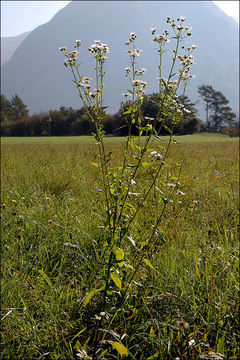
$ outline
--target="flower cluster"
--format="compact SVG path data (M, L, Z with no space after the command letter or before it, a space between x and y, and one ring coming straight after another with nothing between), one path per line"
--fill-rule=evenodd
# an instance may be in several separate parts
M191 27L182 25L182 24L186 19L187 18L182 16L178 18L177 17L177 22L179 23L175 23L175 21L169 17L167 19L167 23L169 23L174 31L176 33L180 31L183 31L183 36L186 33L187 36L191 36L191 33L188 31L191 30Z
M95 89L90 92L91 87L90 83L92 79L89 77L84 77L79 74L78 70L79 64L78 60L79 48L82 45L81 40L76 40L75 47L74 45L75 50L71 52L67 52L67 48L64 46L59 48L60 52L64 52L65 58L64 62L65 66L70 68L74 76L74 82L79 91L79 95L84 104L91 107L91 106L95 107L97 103L95 99L100 99L100 103L102 101L103 87L104 87L103 80L104 75L103 68L103 62L107 59L106 54L109 53L109 49L107 45L103 43L99 40L95 40L93 44L88 48L89 52L93 54L97 62L96 70L98 73L97 77L100 79L100 83L97 84L97 89Z
M124 44L126 45L130 45L132 42L133 44L133 42L136 38L136 34L133 32L130 33L130 37L129 40Z
M78 87L82 87L84 89L90 89L91 87L92 86L88 83L92 80L90 77L84 77L82 80L82 81L77 82L76 85Z
M126 74L127 77L130 72L132 70L128 67L125 68Z
M102 62L106 60L107 58L105 54L109 53L110 52L108 47L107 44L101 43L101 41L99 40L94 40L94 44L91 45L88 49L90 53L94 54L94 56L97 60Z
M142 75L146 72L146 68L142 68L141 70L136 70L135 73L137 75Z
M154 34L154 37L152 41L160 44L166 43L170 41L167 37L169 35L168 31L166 31L162 34L157 35L155 34L156 30L155 28L151 28L152 34L153 36Z
M143 50L137 49L133 50L129 49L127 52L128 54L134 58L134 57L138 57L142 51Z
M67 52L66 49L66 47L62 47L58 49L61 51L63 51L66 57L65 62L64 60L64 64L67 68L70 64L70 66L76 65L75 64L77 60L77 57L79 52L76 50L71 52Z
M162 77L157 77L156 79L159 81L160 85L164 86L165 90L169 92L175 89L177 85L178 81L176 80L172 81Z
M128 97L132 96L132 94L128 93L122 93L123 96L127 98Z
M139 70L135 69L136 61L136 57L138 57L142 51L143 50L137 49L135 48L135 44L136 34L132 32L128 41L124 44L128 46L127 54L128 53L129 55L131 60L132 72L132 76L130 75L131 71L130 67L126 67L125 69L125 73L128 78L128 75L131 82L133 90L133 94L134 94L136 90L136 94L139 101L143 99L143 94L147 86L147 83L141 79L143 74L146 72L146 68L141 68L141 70ZM126 93L122 95L126 97L130 96L130 93ZM135 78L138 77L137 79Z
M169 112L170 110L173 114L177 114L180 118L181 117L185 114L183 113L190 114L191 112L190 110L185 108L183 104L179 102L179 99L178 101L177 96L174 97L176 98L172 100L172 104L169 107Z
M139 80L133 80L132 84L133 84L134 88L135 87L137 91L138 99L141 100L143 99L143 94L147 86L147 83L145 81Z
M177 57L180 61L181 64L188 67L193 64L194 64L193 55L188 55L190 56L184 55L178 55Z
M178 55L177 57L179 61L182 68L179 75L180 79L186 81L189 79L194 77L194 75L190 74L189 73L191 66L191 65L195 64L194 59L194 55L193 57L192 52L195 48L196 50L196 45L194 44L190 47L186 47L182 46L182 50L183 48L187 53L183 55Z
M71 52L67 52L67 47L66 46L60 47L59 49L62 53L63 51L66 58L64 62L64 64L66 67L71 66L71 67L76 64L77 60L77 59L79 52L78 50L75 50ZM76 40L76 45L74 47L78 49L81 45L81 40Z
M146 88L147 84L145 81L139 80L134 80L133 82L133 86L138 88L142 87L143 89Z
M161 154L156 151L152 151L149 156L152 160L161 160L163 157Z
M76 45L73 47L77 48L82 45L81 40L76 40L75 43L76 41Z

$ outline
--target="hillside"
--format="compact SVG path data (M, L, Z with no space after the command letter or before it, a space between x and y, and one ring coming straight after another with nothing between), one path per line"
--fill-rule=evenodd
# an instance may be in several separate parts
M5 64L8 60L9 61L12 56L16 50L27 36L30 32L26 32L17 36L9 37L1 37L1 65Z
M124 75L124 68L129 65L129 61L124 44L128 37L130 32L133 31L138 35L137 46L144 51L139 60L139 67L143 66L147 68L145 79L148 84L147 94L157 90L157 55L154 49L154 44L150 41L152 37L150 28L155 27L160 31L167 29L166 19L168 15L173 18L183 15L187 17L186 25L191 26L193 35L190 42L198 45L195 55L196 64L191 71L197 75L187 93L193 101L198 98L197 85L210 84L216 89L221 91L229 100L234 111L238 110L238 24L218 8L214 3L207 1L157 1L128 1L73 1L61 10L47 23L38 27L28 35L11 58L2 68L2 93L8 97L16 93L21 97L28 106L31 113L57 108L63 105L77 108L81 106L70 75L63 65L63 55L57 50L61 45L72 49L76 39L81 39L83 44L81 50L82 64L82 74L91 76L94 64L87 50L96 38L103 41L109 45L110 49L109 59L106 65L105 96L105 105L109 107L108 112L112 113L118 110L122 93L128 89L128 84ZM170 60L165 60L165 66Z

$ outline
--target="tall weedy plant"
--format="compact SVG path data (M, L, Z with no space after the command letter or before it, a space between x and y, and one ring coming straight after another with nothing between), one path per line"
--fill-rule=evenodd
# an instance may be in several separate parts
M82 310L88 309L89 314L94 314L94 320L83 329L87 334L83 341L76 344L78 358L92 359L103 358L110 354L114 359L124 355L139 359L140 349L136 350L130 340L128 320L137 314L136 298L140 298L142 303L147 304L148 278L146 268L157 276L157 271L152 260L153 251L164 242L160 226L164 212L173 197L183 193L179 189L179 179L181 167L178 163L178 176L173 177L169 171L166 179L161 176L162 170L168 166L167 161L170 145L174 141L173 134L174 127L188 110L180 103L178 93L181 87L183 94L191 77L190 68L194 62L192 53L196 46L186 46L182 43L191 36L190 27L183 25L185 18L181 17L175 21L167 17L173 36L168 31L158 34L156 28L151 29L154 44L159 58L158 73L158 94L156 98L157 112L154 118L144 117L141 110L147 85L143 78L146 68L137 69L137 59L142 51L136 47L136 34L132 32L126 44L131 66L124 68L130 83L130 90L123 94L125 101L121 103L122 112L128 132L120 166L113 168L111 159L114 153L105 151L103 121L106 109L103 105L104 79L104 66L109 50L107 45L97 40L88 49L95 59L95 86L92 85L92 79L81 74L79 60L80 40L76 40L75 50L68 53L65 47L59 48L65 54L65 65L71 72L80 98L95 126L94 136L98 145L99 163L91 163L100 170L105 201L105 221L102 227L103 232L98 244L96 261L101 264L100 272L95 276L95 283L82 298ZM164 77L163 58L167 50L167 45L170 40L176 41L169 73ZM168 143L164 146L159 135L163 127L169 132ZM138 136L132 136L133 127L137 128ZM139 224L144 223L144 228Z

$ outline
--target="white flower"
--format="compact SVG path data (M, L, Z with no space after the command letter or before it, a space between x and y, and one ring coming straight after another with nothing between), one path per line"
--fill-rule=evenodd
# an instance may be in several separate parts
M135 185L136 183L132 178L130 182L132 184L130 185Z
M154 37L153 41L158 43L161 44L163 42L168 42L171 40L167 39L167 38L165 34L161 34L163 35L159 35L155 36L155 39Z
M164 157L156 151L152 151L149 156L150 157L153 159L160 160Z
M66 51L66 47L64 46L65 47L60 47L59 50L62 51Z
M72 51L74 52L70 53L70 55L72 58L76 58L76 57L79 52L77 51Z
M183 196L185 195L185 193L179 190L177 190L177 194L178 193Z
M140 88L138 89L142 88L142 89L146 87L147 85L148 84L144 81L139 80L135 80L131 83L133 83L133 86Z
M145 119L149 121L153 121L154 119L155 118L147 117L145 115Z
M130 54L134 57L138 57L139 56L139 52L135 52L137 51L131 53L133 54Z
M134 86L139 86L141 81L139 80L134 80L133 83Z
M82 79L86 82L84 83L87 83L91 80L93 80L89 77L85 77Z
M176 185L171 183L167 183L166 186L169 187L175 187Z
M90 360L93 358L89 356L88 356L85 350L83 349L81 350L77 350L76 356L81 359L86 360Z
M103 49L104 53L109 53L110 51L107 45L104 45Z
M186 19L186 17L182 16L180 18L181 21L185 21Z
M132 37L136 36L137 35L133 32L131 32L130 35Z
M192 338L189 342L189 346L193 346L195 344L195 340L193 339Z

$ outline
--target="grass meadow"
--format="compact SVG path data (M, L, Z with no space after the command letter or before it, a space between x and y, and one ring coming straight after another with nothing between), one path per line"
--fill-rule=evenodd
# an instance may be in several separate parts
M99 276L101 265L100 261L102 228L104 219L104 201L101 190L101 177L98 169L90 164L97 161L97 149L94 139L89 137L2 138L1 152L1 230L2 238L1 253L2 301L1 314L2 326L1 359L77 359L76 350L83 346L87 349L94 317L94 300L85 308L81 303ZM182 163L180 194L167 206L159 232L162 241L150 255L152 267L140 267L136 279L136 287L125 308L125 312L115 316L114 321L106 313L103 322L106 330L111 321L111 336L122 342L128 350L128 356L120 355L113 346L102 339L102 350L99 354L99 359L215 359L239 359L239 324L238 315L239 271L238 208L239 174L238 139L220 135L201 134L177 137L179 144L173 144L170 150L169 165L162 174L163 178L176 173L175 162ZM113 151L113 163L117 164L123 150L123 138L106 137L106 151ZM133 231L144 240L145 230L150 226L151 210L150 200ZM134 262L135 253L129 250L128 257Z

